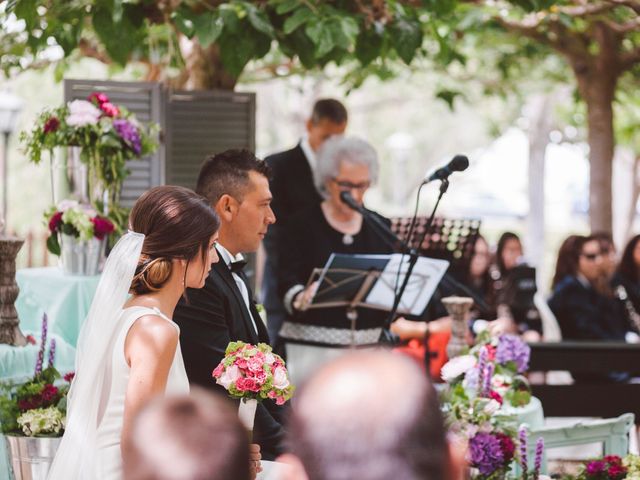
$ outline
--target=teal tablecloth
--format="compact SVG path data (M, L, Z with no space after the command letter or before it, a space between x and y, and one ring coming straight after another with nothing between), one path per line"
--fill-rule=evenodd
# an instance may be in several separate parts
M53 267L18 270L16 277L20 290L16 305L20 321L20 328L25 335L33 335L37 343L23 347L16 347L0 344L0 380L5 381L19 380L31 376L34 372L40 340L42 316L46 311L48 318L48 344L51 338L56 338L56 354L54 366L63 374L75 370L75 347L81 326L87 314L100 277L72 276L64 275L61 269ZM0 479L9 479L11 474L4 436L0 435ZM48 357L48 348L45 361Z

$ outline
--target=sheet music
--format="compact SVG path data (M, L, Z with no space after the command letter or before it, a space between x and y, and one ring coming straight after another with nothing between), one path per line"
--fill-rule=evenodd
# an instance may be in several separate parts
M423 257L419 257L414 268L398 308L398 312L418 316L422 314L449 265L448 261ZM410 255L392 254L380 277L371 290L365 300L367 304L374 305L388 310L392 308L395 298L395 288L398 269L402 260L401 272L397 284L399 289L403 282L409 265Z

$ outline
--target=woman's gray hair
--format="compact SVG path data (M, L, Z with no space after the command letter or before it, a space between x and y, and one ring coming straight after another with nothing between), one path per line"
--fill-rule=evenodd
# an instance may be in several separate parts
M374 148L367 141L354 137L347 137L340 135L330 137L330 138L324 142L318 154L315 176L316 185L319 191L326 197L326 191L325 184L329 180L337 176L341 162L368 166L370 179L372 184L376 183L378 178L379 168L378 156Z

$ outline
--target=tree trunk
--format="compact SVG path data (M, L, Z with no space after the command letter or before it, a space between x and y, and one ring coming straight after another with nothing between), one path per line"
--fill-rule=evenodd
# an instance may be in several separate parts
M528 116L531 122L528 138L529 142L528 183L529 210L526 227L525 246L528 258L538 267L542 267L542 259L544 255L544 243L545 239L544 230L545 219L544 210L544 180L546 148L549 142L549 135L553 128L552 106L555 95L549 94L542 96L536 96L529 105L530 112Z
M620 72L619 57L620 35L607 27L603 22L594 23L593 34L599 49L596 56L577 56L567 55L576 76L580 93L587 105L588 140L590 151L589 217L591 232L612 232L612 169L614 150L613 103L615 91Z
M637 203L640 196L640 155L636 155L632 168L632 174L630 179L632 187L631 194L631 199L628 212L623 245L625 245L632 236L633 229L637 208Z
M185 65L182 72L175 80L171 82L171 86L175 88L187 90L212 90L216 89L229 90L234 90L236 84L238 79L225 71L220 55L218 44L213 44L204 50L196 39L192 40L181 38L180 43L180 47L185 61Z

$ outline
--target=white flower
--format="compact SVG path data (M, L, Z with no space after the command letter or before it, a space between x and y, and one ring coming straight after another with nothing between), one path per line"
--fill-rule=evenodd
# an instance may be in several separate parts
M66 123L71 126L82 127L88 125L92 125L97 123L100 117L102 112L91 103L84 100L74 100L68 104L70 114L66 119Z
M455 357L447 362L441 369L441 375L443 380L450 382L461 375L466 373L476 365L477 361L474 355L465 355L461 356Z
M493 399L490 399L484 407L484 412L490 415L494 414L495 412L499 410L501 405L500 404L497 400Z
M265 363L269 365L273 364L275 361L275 356L271 353L267 353L265 356Z
M274 372L273 377L273 383L274 387L281 390L287 388L290 384L286 371L283 367L277 367Z
M17 422L26 436L35 436L41 434L58 434L63 429L64 423L64 418L61 411L52 406L45 409L32 409L25 412L17 418Z
M241 376L239 369L236 365L232 365L227 367L223 373L215 382L221 385L228 390L231 384L237 381Z

